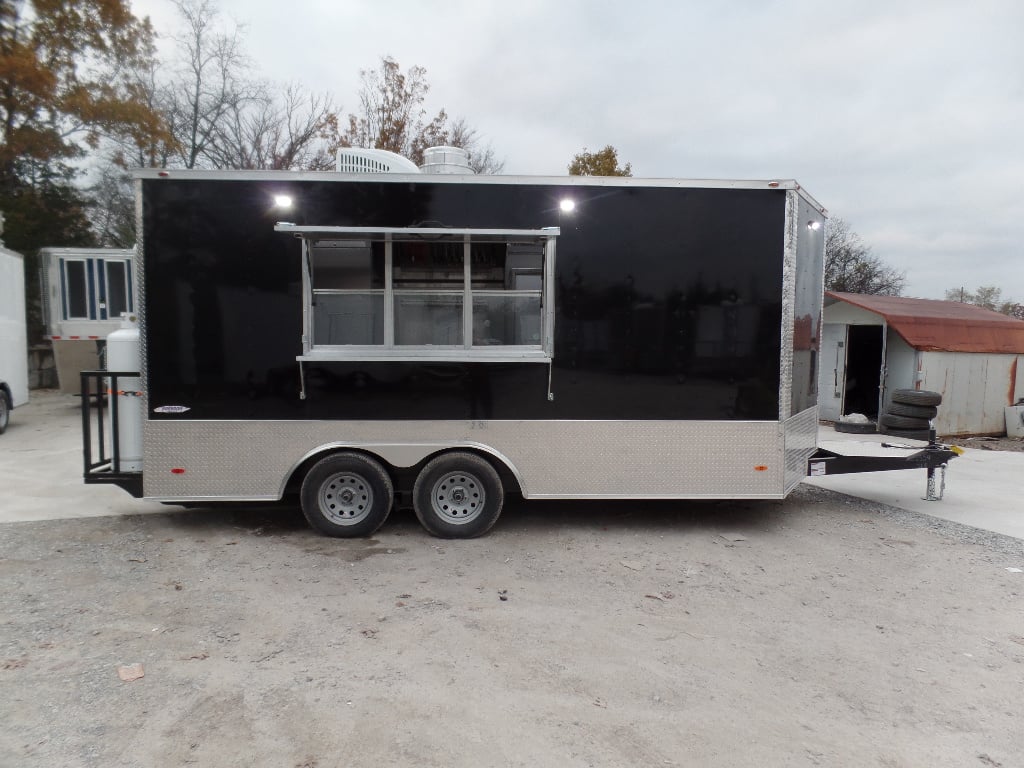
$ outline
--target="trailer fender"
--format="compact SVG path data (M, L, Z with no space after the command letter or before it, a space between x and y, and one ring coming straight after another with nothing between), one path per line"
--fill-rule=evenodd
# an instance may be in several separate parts
M343 442L338 441L320 445L305 454L292 465L282 480L278 496L282 498L288 485L297 472L301 472L328 454L340 451L355 451L363 453L395 468L407 469L425 462L442 453L453 450L466 450L480 453L500 463L514 478L523 496L527 496L526 484L521 473L514 463L503 453L486 444L472 441L445 443L410 443L406 444Z

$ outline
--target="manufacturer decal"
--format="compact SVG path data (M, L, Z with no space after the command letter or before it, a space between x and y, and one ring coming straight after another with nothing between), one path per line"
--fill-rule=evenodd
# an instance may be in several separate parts
M187 412L192 409L190 407L179 405L167 405L163 406L159 406L153 409L155 413L172 414L178 414Z

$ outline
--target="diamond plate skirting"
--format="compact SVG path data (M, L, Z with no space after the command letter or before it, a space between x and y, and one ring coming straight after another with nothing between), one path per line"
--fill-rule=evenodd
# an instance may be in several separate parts
M787 494L806 477L808 461L817 449L818 417L818 407L812 407L792 417L785 422L784 438L785 442L785 493Z
M807 411L783 425L776 422L615 421L359 422L309 421L146 421L144 428L145 449L144 496L163 501L208 500L267 500L280 498L291 472L306 458L321 451L344 446L366 450L397 466L411 466L440 449L463 446L481 449L505 461L517 477L527 498L783 498L797 474L798 458L806 455L808 427L815 417Z

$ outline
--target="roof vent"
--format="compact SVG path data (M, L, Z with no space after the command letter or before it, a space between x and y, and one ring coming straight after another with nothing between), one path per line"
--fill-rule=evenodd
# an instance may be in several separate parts
M402 156L386 150L347 147L338 149L336 161L336 170L340 173L419 173L420 171L413 162Z
M468 153L464 148L449 146L438 146L425 149L423 154L424 162L420 167L421 172L429 174L473 174L474 170L470 167Z

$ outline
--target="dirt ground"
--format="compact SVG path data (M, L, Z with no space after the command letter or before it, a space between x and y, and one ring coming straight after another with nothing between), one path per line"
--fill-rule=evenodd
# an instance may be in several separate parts
M332 540L311 533L295 510L217 510L5 524L0 529L0 766L272 766L283 768L410 766L989 766L1024 766L1021 695L1024 678L1024 572L1024 542L803 486L784 503L512 503L489 537L447 542L427 537L408 513L397 514L372 541ZM145 677L122 682L119 667L140 663Z

